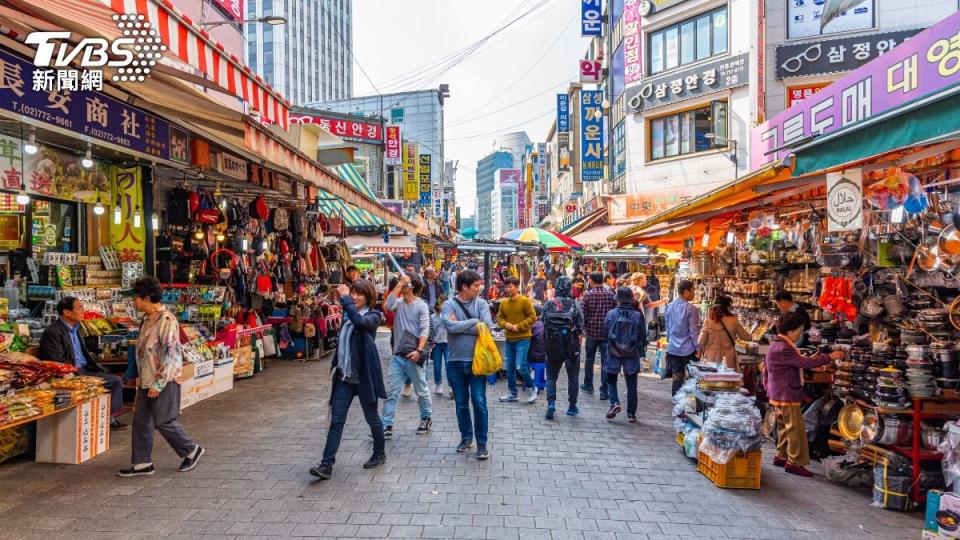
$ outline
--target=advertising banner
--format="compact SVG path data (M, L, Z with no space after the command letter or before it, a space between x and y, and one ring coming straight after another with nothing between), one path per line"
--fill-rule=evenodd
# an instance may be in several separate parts
M403 199L407 201L413 201L415 202L419 200L419 187L418 164L419 153L417 144L403 144Z
M213 0L213 3L222 9L224 13L228 15L233 21L240 21L244 20L243 0Z
M863 213L862 172L860 168L847 171L827 174L827 201L828 231L833 232L854 231L863 228Z
M912 29L899 31L885 32L862 36L849 37L796 44L786 44L777 46L775 55L776 77L780 79L844 72L856 69L877 58L919 33L923 29Z
M640 31L641 17L638 9L642 0L625 0L623 32L623 42L625 65L624 81L628 84L641 80L643 59L641 53L641 45L642 39Z
M639 8L638 6L639 14L643 17L647 17L655 13L684 2L685 0L643 0L639 2ZM802 2L804 0L798 0Z
M590 181L598 181L602 179L604 170L603 127L602 107L603 93L598 90L582 90L580 94L581 152L581 180L585 182Z
M558 133L564 133L569 132L569 94L557 94L557 129Z
M247 180L247 161L225 152L218 152L216 162L216 168L221 174L242 180Z
M598 84L602 77L602 62L595 60L588 60L580 59L579 64L580 77L579 80L581 84Z
M337 118L302 114L289 114L289 124L315 124L336 136L348 139L377 144L383 144L383 135L381 125L377 122L358 120L346 120Z
M581 36L586 37L598 37L602 35L602 4L601 0L581 0Z
M562 171L566 171L570 169L570 154L569 133L558 133L558 169Z
M627 107L633 112L639 112L657 107L703 96L723 90L748 84L748 52L739 55L710 62L663 76L646 79L643 84L629 88L626 93Z
M765 164L784 157L790 150L786 148L775 152L771 150L816 134L828 134L956 84L960 81L960 63L955 45L957 30L960 25L960 11L919 34L900 46L841 78L819 92L753 129L751 135L751 168L755 169Z
M391 125L386 127L386 137L385 160L385 165L400 165L402 161L401 130L400 126Z
M419 170L418 174L419 182L419 205L429 208L431 204L432 181L431 166L431 154L419 154Z
M117 250L119 262L141 262L145 260L146 233L145 224L147 220L141 219L140 227L134 227L133 213L136 206L142 207L139 197L142 192L141 179L141 169L137 167L124 168L118 167L110 167L110 173L119 198L122 215L122 219L119 225L110 220L110 243Z
M860 0L856 2L850 2L853 6L830 20L821 29L823 13L831 8L830 4L838 4L845 0L792 0L787 2L788 26L788 39L793 39L869 29L874 27L874 0Z

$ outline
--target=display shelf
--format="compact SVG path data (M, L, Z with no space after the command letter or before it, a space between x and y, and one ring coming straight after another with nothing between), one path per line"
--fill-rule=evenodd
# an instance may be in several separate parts
M942 460L943 455L938 452L929 450L921 447L918 452L917 455L920 461L938 461ZM913 458L914 452L912 448L908 446L888 445L887 447L898 454L909 458Z
M56 409L36 415L19 419L8 423L0 424L0 431L20 426L26 424L61 413L65 412L95 400L103 394Z

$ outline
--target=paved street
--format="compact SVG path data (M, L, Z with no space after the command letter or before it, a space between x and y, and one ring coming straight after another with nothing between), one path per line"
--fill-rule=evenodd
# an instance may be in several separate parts
M919 514L904 515L871 507L869 494L834 486L821 478L806 480L790 477L770 465L767 451L761 492L717 490L677 448L669 417L668 382L641 380L641 422L629 426L624 415L612 423L602 418L606 402L587 396L580 417L543 420L544 404L500 404L495 398L504 385L490 390L492 459L484 463L452 451L458 440L452 400L434 402L434 433L423 437L413 433L417 419L415 398L401 400L395 439L387 442L388 465L372 472L360 468L372 450L359 407L354 404L332 480L317 483L306 471L320 457L327 424L327 362L303 364L273 361L267 371L226 393L189 408L182 418L187 429L208 451L196 470L182 474L174 471L179 461L157 435L155 462L159 471L152 478L120 479L113 472L129 460L129 431L115 435L109 453L81 466L37 465L22 461L0 466L0 538L183 538L251 536L349 538L643 539L666 538L918 538L922 524Z

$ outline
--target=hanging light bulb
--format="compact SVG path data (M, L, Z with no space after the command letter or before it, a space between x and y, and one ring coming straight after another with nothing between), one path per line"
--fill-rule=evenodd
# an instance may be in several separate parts
M151 215L151 227L155 234L159 234L160 224L160 220L159 216L155 210Z
M34 128L29 135L28 140L23 146L23 152L29 155L33 155L37 153L39 149L36 143L36 133Z
M16 196L16 201L18 205L24 206L30 203L30 198L27 192L26 192L24 184L21 184L20 192Z
M735 231L732 229L727 232L726 237L726 242L728 245L736 243L735 242Z
M703 234L701 246L705 249L707 249L709 245L710 237L710 228L709 224L708 224L705 229L704 236Z
M264 239L262 243L262 249L265 251L269 250L269 243L267 239Z
M216 236L216 238L218 242L223 242L225 239L225 235L222 233L224 232L218 232Z
M202 229L198 227L194 232L194 237L199 240L203 239L204 235L203 231Z
M115 206L113 212L113 223L116 225L120 225L122 222L122 211L120 205L120 198L118 194Z
M98 192L97 202L93 208L93 213L98 216L105 214L105 207L103 206L101 197Z
M81 167L88 169L92 168L94 164L92 156L92 144L88 142L88 147L84 156L81 161Z
M140 228L141 224L141 214L139 205L137 205L134 212L133 216L134 228Z
M241 251L247 252L249 248L249 244L248 239L244 237L241 241Z

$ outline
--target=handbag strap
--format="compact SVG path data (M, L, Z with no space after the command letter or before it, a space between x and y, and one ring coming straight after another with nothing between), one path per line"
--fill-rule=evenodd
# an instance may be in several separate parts
M719 323L721 327L724 331L733 346L736 347L736 344L734 339L721 318L720 322Z

